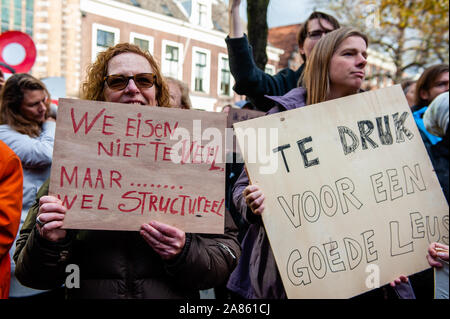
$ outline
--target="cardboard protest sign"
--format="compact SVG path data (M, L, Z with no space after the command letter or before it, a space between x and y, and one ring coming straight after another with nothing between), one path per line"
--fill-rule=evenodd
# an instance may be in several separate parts
M403 93L398 85L389 88L363 93L235 124L235 132L245 160L250 180L261 187L265 197L265 210L262 217L284 286L289 298L348 298L386 284L400 275L410 275L430 267L425 259L429 242L439 241L448 245L449 213L448 206Z
M234 123L245 121L251 119L260 117L264 115L265 113L261 111L256 110L242 109L234 108L230 108L227 119L227 126L228 128L232 128Z
M237 147L236 138L235 134L232 130L233 124L251 119L260 117L265 115L265 112L254 110L244 109L230 108L227 118L227 143L226 141L227 164L234 161L239 163L243 163L242 155L241 155L239 147ZM236 154L234 158L232 153Z
M224 232L224 192L225 182L223 145L226 120L225 114L125 104L65 99L60 99L58 113L50 185L50 194L57 195L68 209L64 221L64 228L115 230L138 230L142 224L155 220L175 226L187 232L220 234Z

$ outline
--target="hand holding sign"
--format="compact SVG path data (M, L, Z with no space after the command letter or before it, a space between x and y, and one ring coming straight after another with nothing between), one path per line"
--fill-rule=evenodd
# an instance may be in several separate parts
M167 260L173 259L180 254L185 244L186 238L186 234L181 230L175 227L155 221L152 221L148 224L142 224L140 234L151 247L160 255L162 259Z
M49 241L56 242L65 238L67 233L66 230L62 229L64 219L67 208L62 205L62 201L57 198L53 196L44 196L39 199L39 211L37 217L37 226L40 236Z
M265 198L263 193L259 186L255 185L249 185L244 189L243 194L245 198L247 206L250 208L255 215L260 215L263 213L264 209L264 200Z

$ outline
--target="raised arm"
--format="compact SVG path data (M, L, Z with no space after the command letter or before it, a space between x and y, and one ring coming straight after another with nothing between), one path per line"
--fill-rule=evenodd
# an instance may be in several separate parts
M229 24L230 32L229 37L232 38L240 38L244 37L243 25L241 19L239 11L240 3L241 5L241 0L230 0L229 3Z

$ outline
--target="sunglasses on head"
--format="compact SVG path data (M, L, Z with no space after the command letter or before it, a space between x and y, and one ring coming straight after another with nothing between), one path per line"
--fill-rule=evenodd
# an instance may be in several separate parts
M104 80L107 84L110 89L115 90L121 90L125 89L128 85L130 79L132 79L138 88L151 88L154 84L156 80L156 75L152 73L141 73L131 76L126 76L118 74L109 75L104 77Z

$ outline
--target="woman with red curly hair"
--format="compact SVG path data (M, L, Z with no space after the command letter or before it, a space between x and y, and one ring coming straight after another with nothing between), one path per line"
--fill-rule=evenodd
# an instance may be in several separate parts
M170 104L170 97L167 84L161 73L160 68L153 56L148 53L141 50L138 46L128 43L120 43L99 54L95 62L89 66L86 80L82 85L82 98L88 100L117 102L120 103L138 103L143 105L168 107ZM134 75L134 79L129 77Z
M33 288L46 289L61 286L66 280L66 266L73 264L77 265L81 276L75 290L65 286L69 298L199 298L199 290L207 289L225 283L236 265L241 251L237 239L237 229L230 218L225 218L225 235L203 235L187 233L175 227L155 221L142 224L139 232L72 230L62 229L62 222L67 209L58 198L48 195L48 181L38 193L39 199L31 209L26 222L21 231L15 258L17 264L16 275L22 283ZM152 106L170 106L169 93L164 79L161 75L159 67L151 55L142 51L135 45L124 43L115 46L99 54L95 63L90 66L86 80L83 84L83 98L92 100Z

